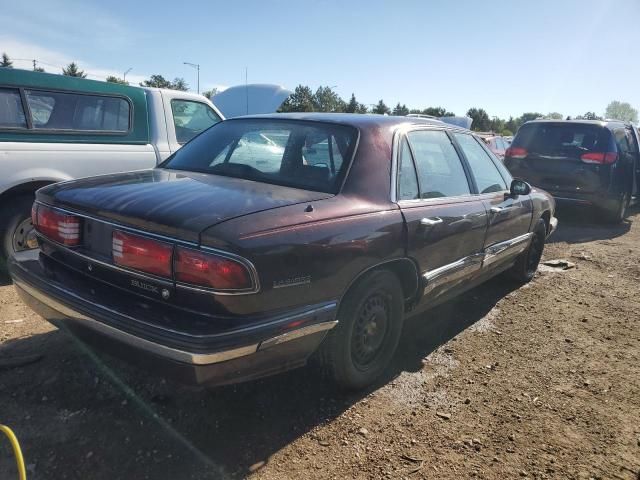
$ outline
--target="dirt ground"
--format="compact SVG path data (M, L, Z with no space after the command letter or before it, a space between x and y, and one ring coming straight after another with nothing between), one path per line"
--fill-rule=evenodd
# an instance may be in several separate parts
M544 268L531 284L518 289L498 278L435 310L409 321L394 366L376 387L359 395L339 393L306 368L249 384L206 391L189 388L155 378L115 360L92 353L64 333L56 330L23 306L11 285L0 286L0 360L21 355L42 355L32 364L0 370L0 422L12 427L22 443L30 479L201 479L250 477L254 479L358 478L457 479L461 478L640 479L640 215L636 210L622 226L610 227L594 224L573 211L561 216L561 226L546 246L545 259L567 259L576 266L567 270ZM0 480L17 478L8 443L0 438Z

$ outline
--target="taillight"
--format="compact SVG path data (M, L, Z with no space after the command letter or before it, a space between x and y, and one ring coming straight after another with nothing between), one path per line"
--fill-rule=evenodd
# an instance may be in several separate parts
M156 275L171 278L171 262L173 250L173 245L116 230L112 236L112 252L114 263L119 266L125 267Z
M31 217L32 225L35 227L37 224L37 203L34 202L31 209Z
M32 221L35 214L35 221L34 223L36 230L48 238L54 241L67 246L75 246L80 244L81 232L81 218L69 214L65 214L44 205L32 206Z
M180 247L176 247L176 255L174 263L175 280L179 282L221 290L247 290L252 288L252 282L250 273L245 265L229 258Z
M528 152L525 148L517 147L508 147L505 152L505 156L508 157L519 159L525 158L528 154Z
M610 164L615 163L618 157L617 152L589 152L581 155L581 160L586 163L595 164Z

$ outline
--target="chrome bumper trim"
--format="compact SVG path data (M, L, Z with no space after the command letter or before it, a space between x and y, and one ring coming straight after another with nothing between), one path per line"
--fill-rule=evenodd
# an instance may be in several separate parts
M336 325L338 321L330 321L312 325L278 335L264 341L241 347L210 353L194 353L167 346L148 340L139 337L110 326L85 315L67 306L23 282L14 279L15 287L68 318L78 321L85 326L106 336L144 351L169 359L184 363L195 365L208 365L226 361L253 354L260 350L272 347L282 343L315 333L331 329Z

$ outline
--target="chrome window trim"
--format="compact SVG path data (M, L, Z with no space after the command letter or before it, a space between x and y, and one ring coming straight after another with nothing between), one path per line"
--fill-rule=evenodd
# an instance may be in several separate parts
M143 279L167 282L176 288L218 295L245 295L258 293L261 288L257 271L254 264L250 260L238 255L211 247L201 246L194 242L186 241L126 226L85 214L37 201L36 203L61 212L109 225L118 229L145 237L172 243L174 247L179 246L202 252L207 252L236 261L242 264L248 269L252 282L252 289L234 290L220 290L204 287L194 286L175 281L173 277L169 279L125 268L90 257L48 238L37 232L40 237L59 246L68 252L81 257L86 260L97 263L108 268L135 275Z

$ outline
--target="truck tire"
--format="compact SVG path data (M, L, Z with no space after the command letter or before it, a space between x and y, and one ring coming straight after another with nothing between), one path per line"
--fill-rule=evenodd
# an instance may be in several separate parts
M547 225L544 219L540 218L537 223L533 232L533 236L528 248L520 254L516 262L511 269L507 271L509 277L517 282L522 284L530 282L534 277L538 267L544 248L547 231Z
M21 195L5 200L6 204L0 211L0 238L2 241L0 252L0 271L7 272L6 260L17 251L28 249L36 247L33 227L31 223L31 210L34 200L34 195Z
M369 274L355 285L346 295L341 304L338 315L338 325L329 332L320 349L320 361L326 375L340 387L352 390L361 389L370 385L382 374L389 364L396 350L402 330L404 312L402 287L396 275L386 270L378 270Z

